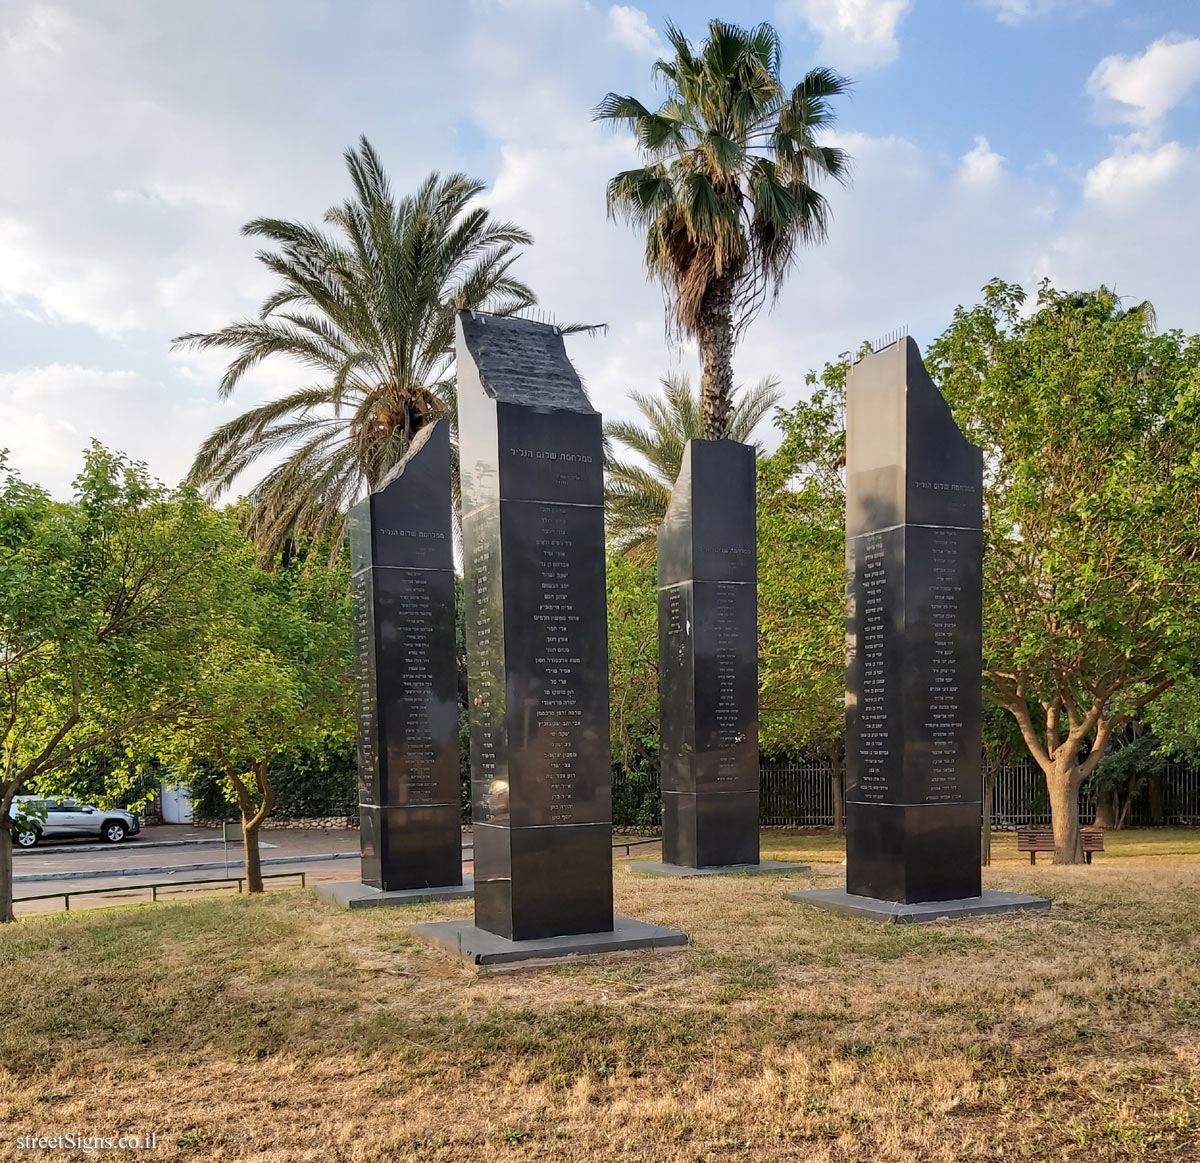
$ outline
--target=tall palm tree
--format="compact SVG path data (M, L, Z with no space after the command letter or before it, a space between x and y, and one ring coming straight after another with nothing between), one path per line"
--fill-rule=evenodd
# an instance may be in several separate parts
M664 518L680 470L687 440L701 438L703 428L701 403L686 376L668 376L661 381L662 394L628 393L645 421L611 421L605 424L606 509L610 535L619 553L642 565L654 559L657 531ZM730 438L748 444L756 426L782 398L777 379L767 377L739 396L735 388L728 421ZM618 441L645 460L645 466L618 458L612 451L612 441ZM755 442L756 451L761 457L763 449Z
M475 201L485 186L460 174L430 174L412 196L395 197L376 151L364 137L345 153L354 196L324 214L333 231L281 219L259 218L245 225L243 234L267 239L277 248L259 251L258 258L281 282L264 301L257 319L238 321L213 332L182 335L173 341L173 348L226 349L235 353L219 384L219 396L226 399L249 371L271 356L285 356L315 375L315 381L244 413L216 429L201 445L189 475L215 497L264 454L287 452L250 490L250 529L263 555L276 555L298 531L340 545L347 509L367 490L373 489L402 457L415 433L444 413L455 415L453 344L455 311L471 307L506 315L536 302L533 292L509 272L520 247L533 239L515 224L494 221Z
M847 92L850 82L829 68L814 68L789 92L780 80L781 45L777 31L765 23L748 30L715 19L697 51L672 23L665 29L675 57L655 62L654 72L665 84L668 98L653 112L634 97L609 93L596 108L594 117L633 128L646 164L614 176L607 188L608 210L646 232L646 269L668 292L668 318L678 334L697 338L703 365L701 396L704 437L715 440L728 434L733 377L732 356L737 337L769 296L773 301L800 245L823 241L827 230L829 205L813 184L821 179L848 180L850 159L843 150L818 141L836 119L830 100Z

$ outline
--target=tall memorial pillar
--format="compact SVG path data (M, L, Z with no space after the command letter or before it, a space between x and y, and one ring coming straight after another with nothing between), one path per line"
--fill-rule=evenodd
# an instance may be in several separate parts
M428 898L431 887L444 889L437 897L469 895L462 876L460 769L449 422L441 419L418 434L404 458L375 491L351 509L349 519L355 637L362 883L368 890L396 896L395 903ZM326 892L346 904L387 903L343 886Z
M684 942L684 935L613 915L609 701L601 417L588 401L556 327L523 319L460 312L456 341L470 723L476 923L444 922L413 926L414 932L477 964Z
M658 573L663 863L695 869L759 863L759 792L757 642L756 460L753 447L728 440L691 440L687 445L666 517L658 533Z
M850 893L902 903L976 897L980 895L982 595L982 455L962 435L924 367L916 342L907 337L853 365L847 383L847 507L846 511L848 647L846 745L847 889Z
M800 893L797 898L845 912L903 921L1046 906L1049 902L981 889L982 453L959 432L948 407L928 375L915 342L908 336L855 363L847 378L846 542L847 664L846 731L847 889Z
M530 321L463 312L459 317L457 354L477 926L512 940L612 930L613 924L607 626L604 552L602 427L568 359L558 329Z

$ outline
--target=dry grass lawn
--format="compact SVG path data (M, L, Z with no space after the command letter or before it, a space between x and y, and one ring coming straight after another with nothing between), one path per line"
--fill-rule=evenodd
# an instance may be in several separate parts
M0 1158L50 1157L15 1148L18 1135L158 1133L158 1151L123 1153L123 1158L219 1160L618 1160L677 1163L707 1160L1200 1160L1200 835L1162 831L1109 836L1110 851L1089 868L1029 867L1002 836L986 884L1053 897L1051 914L899 928L825 914L784 900L783 889L837 884L841 851L828 836L765 832L764 855L813 861L814 876L639 880L619 861L615 892L620 912L686 929L692 944L676 953L626 955L555 967L477 975L410 940L407 922L470 914L470 902L356 913L334 911L300 890L253 900L216 898L29 919L0 931Z

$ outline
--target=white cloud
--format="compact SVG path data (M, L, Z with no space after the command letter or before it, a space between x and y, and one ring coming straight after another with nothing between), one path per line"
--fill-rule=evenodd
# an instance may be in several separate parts
M956 304L975 301L980 287L993 275L1020 280L1028 277L1054 221L1055 203L1052 188L985 160L986 180L961 180L970 169L965 160L941 155L903 137L841 133L836 141L854 156L855 178L852 190L830 192L834 217L827 245L803 253L784 290L774 315L757 323L747 350L767 341L766 359L744 372L746 378L815 365L905 323L923 344L946 325ZM994 158L984 142L966 157Z
M1139 56L1129 57L1114 55L1102 59L1088 79L1086 89L1094 101L1097 117L1104 121L1128 123L1139 130L1154 130L1169 111L1174 108L1200 79L1200 38L1185 39L1167 37L1154 42Z
M137 373L128 369L108 370L56 363L48 365L0 372L0 446L10 449L10 463L29 481L43 484L59 495L66 495L81 466L81 455L93 432L89 424L94 412L120 417L128 396L143 383Z
M838 67L854 70L864 70L888 64L899 56L899 44L896 33L899 23L911 6L912 0L782 0L778 6L781 17L801 19L822 37L818 52L823 60Z
M83 367L77 364L54 363L49 365L0 372L0 396L12 402L30 401L39 402L49 397L58 397L75 392L89 395L127 391L140 383L139 373L127 369L107 370Z
M1163 183L1179 172L1187 160L1188 152L1177 142L1169 142L1156 148L1121 150L1102 160L1086 174L1084 192L1087 198L1108 203L1113 206L1126 205L1138 199L1146 191Z
M963 181L980 184L992 182L998 178L1003 168L1004 157L991 150L988 140L982 136L976 136L973 148L961 158L959 176Z
M658 33L650 24L645 12L636 7L624 5L614 5L608 10L609 36L639 54L656 57L665 53L667 46Z
M1091 8L1110 7L1114 0L980 0L984 7L994 12L997 19L1003 23L1016 26L1029 21L1045 18L1059 11L1069 15L1078 15Z
M1107 159L1088 176L1089 194L1065 216L1050 241L1037 269L1063 287L1094 287L1101 282L1136 300L1150 299L1156 305L1160 327L1180 326L1190 333L1200 330L1200 293L1191 264L1180 256L1200 254L1200 220L1194 212L1195 192L1200 186L1200 149L1180 147L1174 143L1151 152L1158 160ZM1115 177L1112 185L1097 185L1096 170Z

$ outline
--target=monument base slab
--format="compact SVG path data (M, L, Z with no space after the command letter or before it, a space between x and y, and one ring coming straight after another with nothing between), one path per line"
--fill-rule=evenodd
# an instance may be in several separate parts
M317 896L324 901L349 909L358 909L372 907L393 907L448 900L470 899L474 892L474 882L472 876L463 876L463 884L385 891L359 882L341 881L329 881L316 883L312 886Z
M503 965L536 960L559 960L571 957L641 949L658 949L685 946L688 939L684 932L622 916L615 916L613 931L588 934L576 934L517 941L477 928L471 921L426 922L409 926L409 931L415 936L459 957L463 963L481 966Z
M1049 899L985 889L980 896L946 901L902 903L852 894L843 889L821 889L786 893L788 899L840 914L896 924L912 924L1025 911L1048 911L1052 905Z
M628 866L635 873L646 876L678 878L742 875L783 874L791 873L802 874L811 871L808 865L790 862L763 860L756 864L735 864L697 868L658 861L631 861Z

